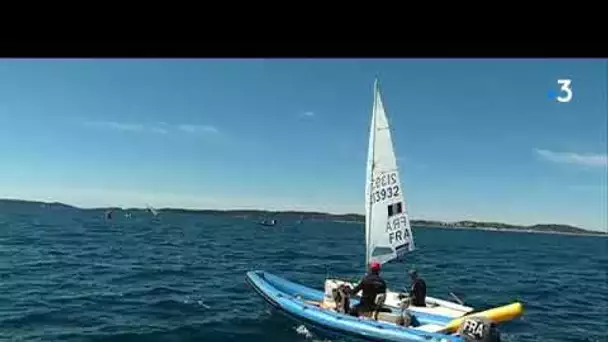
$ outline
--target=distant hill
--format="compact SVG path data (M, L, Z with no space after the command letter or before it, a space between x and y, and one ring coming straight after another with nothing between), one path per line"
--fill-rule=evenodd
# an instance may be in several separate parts
M34 206L41 208L66 209L75 210L79 208L58 202L29 201L16 199L0 199L0 210L7 210L23 208L30 208Z
M331 221L363 224L365 221L365 216L358 214L334 214L319 212L287 211L243 210L224 210L164 208L160 209L156 208L159 213L176 213L191 214L224 215L255 219L263 217L272 217L276 219L298 219ZM588 230L583 228L560 224L537 224L529 226L516 225L494 222L468 221L447 222L430 220L411 220L411 224L418 227L441 228L462 228L477 229L522 231L550 233L587 234L608 235L608 233ZM57 202L49 203L37 201L31 201L8 199L0 199L0 212L4 210L10 210L10 211L28 208L35 206L40 208L67 209L75 210L80 208ZM126 210L130 211L141 210L148 210L145 208L135 208L123 209L114 207L112 208L106 208L84 209L85 210Z
M449 223L437 221L413 220L412 225L435 227L456 228L470 228L498 230L524 231L550 233L590 234L608 235L608 233L589 230L564 224L537 224L529 226L516 225L494 222L465 221L451 222Z

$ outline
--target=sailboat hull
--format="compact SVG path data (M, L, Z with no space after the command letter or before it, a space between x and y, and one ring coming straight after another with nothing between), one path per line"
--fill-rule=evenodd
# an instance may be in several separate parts
M355 317L336 312L336 311L320 307L317 303L322 302L324 295L323 291L302 285L264 271L251 271L246 274L246 281L266 302L282 313L295 320L303 323L314 329L335 335L341 335L375 341L416 342L428 341L465 342L460 336L425 331L422 329L425 325L446 324L450 322L451 318L446 316L430 315L423 313L415 313L417 320L421 323L421 327L408 327L398 326L389 322L377 321L363 317ZM354 299L351 303L355 304L358 300Z

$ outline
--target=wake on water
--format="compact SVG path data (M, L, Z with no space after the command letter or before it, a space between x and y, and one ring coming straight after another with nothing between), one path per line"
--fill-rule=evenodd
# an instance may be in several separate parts
M310 340L313 342L343 342L341 341L337 341L326 339L315 339L315 338L314 334L307 329L305 325L300 325L295 327L296 332L301 335L305 336L306 340Z

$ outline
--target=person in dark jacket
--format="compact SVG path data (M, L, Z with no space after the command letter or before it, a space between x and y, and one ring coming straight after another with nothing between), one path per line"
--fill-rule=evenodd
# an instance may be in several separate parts
M412 282L412 286L410 292L411 306L426 307L425 297L426 299L426 284L424 280L419 276L417 270L411 270L409 273Z
M368 313L373 311L376 305L375 301L378 294L386 293L387 287L385 281L380 276L380 271L381 267L380 263L374 261L370 263L369 271L362 279L357 286L350 291L351 295L355 295L360 291L362 291L361 299L358 304L352 307L350 311L350 315L357 316L363 313Z

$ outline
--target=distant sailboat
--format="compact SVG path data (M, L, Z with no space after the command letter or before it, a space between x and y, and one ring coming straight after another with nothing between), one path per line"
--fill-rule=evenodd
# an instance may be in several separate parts
M154 216L156 217L158 215L158 211L151 206L149 205L147 205L147 208L153 215Z

